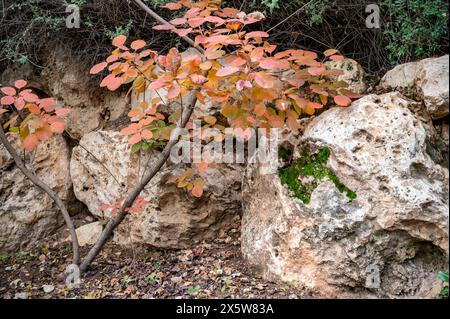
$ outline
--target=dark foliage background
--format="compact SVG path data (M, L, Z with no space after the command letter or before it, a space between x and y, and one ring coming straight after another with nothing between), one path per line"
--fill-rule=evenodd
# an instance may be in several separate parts
M257 10L266 13L267 18L259 29L271 31L271 40L282 48L304 48L317 51L322 51L328 48L337 48L345 55L358 61L372 77L381 75L395 64L411 61L426 57L448 53L448 2L440 0L381 0L377 2L381 10L381 29L368 29L364 24L368 15L365 11L366 6L373 2L360 0L345 1L341 0L233 0L224 1L226 5L236 7L248 12ZM78 59L88 67L103 58L111 50L110 39L119 34L125 34L133 38L141 38L151 42L154 49L163 50L176 45L180 47L184 45L177 37L167 32L156 32L151 27L156 23L130 0L0 0L0 72L11 63L30 63L40 67L42 55L60 45L71 51L71 55ZM64 22L68 15L65 11L67 4L75 4L80 7L81 19L81 29L67 29ZM170 19L172 12L157 7L170 0L147 0L146 3L164 17Z

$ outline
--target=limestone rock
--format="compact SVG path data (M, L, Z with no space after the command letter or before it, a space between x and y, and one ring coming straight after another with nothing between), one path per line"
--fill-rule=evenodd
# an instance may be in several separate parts
M0 251L9 251L22 249L28 247L38 240L50 234L64 223L60 212L51 198L29 181L15 165L12 159L0 143L0 156L2 164L0 170ZM36 174L48 185L57 192L70 211L74 199L69 171L70 151L62 136L55 136L50 140L39 145L31 164ZM19 149L18 144L15 149Z
M158 247L175 248L186 247L206 238L213 238L220 229L227 226L233 218L241 212L240 195L242 169L238 166L219 166L217 170L208 170L205 177L206 183L204 195L199 199L195 198L169 181L169 177L174 174L178 174L185 168L184 164L169 164L163 168L150 183L143 193L144 199L150 202L141 213L129 215L115 233L115 240L121 244L147 244ZM110 174L95 160L79 147L74 148L71 163L71 173L74 186L74 191L77 198L87 205L92 214L100 218L111 217L108 211L105 215L100 209L101 203L113 204L133 186L142 174L144 165L150 159L150 166L159 153L155 151L139 160L137 155L132 153L124 138L120 137L117 132L103 131L97 131L84 136L80 143L100 160L112 174Z
M440 285L436 275L438 271L448 269L448 190L448 170L434 162L426 152L427 124L417 119L407 106L410 102L397 93L370 95L354 102L349 108L332 108L314 119L302 137L302 144L312 153L325 147L331 151L326 164L344 186L356 193L356 198L352 200L338 189L335 183L328 178L317 180L308 205L293 197L292 191L281 183L278 175L261 175L255 167L247 169L243 195L242 250L245 260L268 279L290 282L315 295L335 298L352 297L435 297L436 285ZM300 157L300 150L296 149L296 158Z
M354 60L350 59L345 59L341 61L330 61L325 63L325 66L330 69L335 69L340 70L344 73L336 77L336 81L344 81L349 85L348 89L357 94L361 94L365 93L367 89L367 85L365 82L365 72L363 68Z
M102 232L103 228L100 222L96 222L90 223L77 228L76 231L77 236L80 246L93 245L97 241L100 236Z
M437 58L430 58L415 62L408 63L397 66L385 74L379 85L384 89L400 91L408 96L417 98L423 100L425 106L428 112L433 119L438 119L449 115L449 56L447 55Z
M104 88L99 88L99 78L96 82L91 74L89 74L89 70L80 67L76 64L67 63L67 57L57 52L50 55L41 75L41 81L45 82L49 94L57 98L59 103L66 107L70 107L72 111L67 118L67 131L74 137L78 139L87 133L104 126L108 120L114 120L118 118L123 114L127 112L129 100L124 92L112 92Z

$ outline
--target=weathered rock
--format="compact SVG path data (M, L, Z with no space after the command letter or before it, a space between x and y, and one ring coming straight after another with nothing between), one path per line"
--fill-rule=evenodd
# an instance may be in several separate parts
M29 181L15 165L12 159L0 143L0 156L2 164L0 171L0 251L9 251L21 249L29 246L38 240L50 234L64 223L60 212L51 198ZM69 170L70 151L62 136L56 136L50 140L39 145L30 166L43 181L50 187L55 190L70 210L74 200Z
M397 66L385 74L379 85L384 89L400 91L410 97L422 100L428 112L433 119L438 119L449 115L449 56L446 55L438 58L430 58L415 62L408 63Z
M291 190L282 185L277 175L262 175L254 168L249 168L245 179L243 197L242 248L244 258L268 279L290 282L314 294L327 297L435 297L436 286L440 284L436 275L438 271L448 269L448 177L448 169L436 164L426 152L427 124L418 120L408 108L409 101L397 93L381 95L369 95L355 102L349 108L334 108L315 118L305 132L301 140L306 150L312 153L316 150L331 150L325 166L337 177L342 193L336 186L336 181L325 178L308 185L313 185L309 205L295 198ZM355 191L356 198L350 200L347 190ZM301 158L302 152L296 149L296 158Z
M67 118L67 131L74 137L79 139L85 134L102 127L110 120L114 120L118 118L128 110L129 98L126 98L126 93L120 92L111 92L104 88L100 88L95 82L87 69L81 68L76 64L67 63L67 57L58 53L49 56L46 66L42 71L41 78L46 84L48 93L57 98L59 103L66 107L70 107L72 111Z
M159 247L172 248L186 247L206 238L213 238L219 230L229 224L233 217L240 213L240 203L241 167L219 166L217 170L208 170L205 177L206 181L205 192L202 198L197 199L168 181L170 175L179 173L184 168L183 164L170 164L163 168L151 182L144 192L143 197L150 202L141 213L132 215L127 218L115 233L115 240L122 244L142 243ZM109 217L109 212L104 213L100 209L101 203L113 204L133 186L142 174L148 156L144 157L139 161L137 154L132 154L124 138L120 137L117 132L97 131L84 136L80 143L100 160L107 167L111 174L106 170L80 147L74 148L71 163L71 173L74 186L74 191L77 198L86 204L91 212L99 218ZM154 150L150 155L150 165L159 153Z
M76 231L77 236L80 246L93 245L97 241L100 236L102 232L103 228L101 223L97 221L98 222L93 222L82 226L77 228Z
M345 59L341 61L330 61L325 63L326 67L330 69L335 69L340 70L344 73L336 77L336 81L344 81L349 85L348 89L357 94L361 94L365 93L367 89L367 85L365 82L365 72L363 68L354 60L350 59Z

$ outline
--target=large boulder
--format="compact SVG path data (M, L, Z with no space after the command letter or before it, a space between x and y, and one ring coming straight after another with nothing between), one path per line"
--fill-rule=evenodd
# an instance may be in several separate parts
M60 211L49 196L36 186L15 166L14 162L2 144L0 144L0 237L0 251L12 251L27 248L38 240L50 234L63 224L63 219ZM50 140L39 145L29 167L50 187L57 192L70 210L76 208L69 171L70 151L64 139L60 136L56 136ZM16 150L20 147L16 144Z
M400 91L410 97L422 100L428 112L433 119L443 118L449 114L449 56L445 55L438 58L428 58L417 62L413 62L399 65L385 74L380 83L381 88L388 90Z
M204 177L206 182L204 195L198 199L171 182L170 177L179 173L186 168L184 164L168 164L155 177L143 193L143 198L150 202L141 213L129 215L124 222L115 233L115 240L121 244L148 244L156 247L173 248L178 248L190 246L201 240L214 237L220 229L230 224L232 219L241 212L240 194L242 173L242 169L238 166L230 166L222 165L215 169L208 170ZM117 132L107 131L98 131L86 134L80 142L85 149L76 146L73 151L70 170L74 186L74 192L78 199L86 204L92 214L101 219L110 217L110 211L104 212L99 208L103 204L113 204L133 187L141 176L145 165L149 159L150 168L154 159L160 154L155 150L139 159L138 155L132 153L124 138L119 136ZM92 155L88 154L86 148Z
M295 149L293 162L290 167L281 169L278 175L262 175L256 167L248 167L243 189L242 253L247 262L268 279L290 282L314 295L329 297L436 297L440 284L436 272L448 269L448 201L448 169L436 164L427 153L427 132L431 130L408 109L411 102L397 93L370 95L354 102L349 108L332 108L314 119L301 138L302 149Z

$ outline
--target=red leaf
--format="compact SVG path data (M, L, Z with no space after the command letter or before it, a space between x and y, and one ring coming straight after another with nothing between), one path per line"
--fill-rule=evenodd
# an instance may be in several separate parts
M1 91L5 94L9 96L14 96L16 94L16 90L14 88L10 87L5 87L1 88Z
M238 67L230 66L218 70L216 74L216 75L220 77L224 77L235 73L241 69Z
M127 38L127 37L123 35L119 35L117 36L113 39L112 44L117 47L122 46L125 42Z
M335 103L340 106L347 106L351 104L351 99L346 96L342 95L338 95L334 97L334 99Z
M17 89L21 89L27 85L27 81L23 80L17 80L14 85Z
M101 63L94 65L90 70L90 74L97 74L103 70L104 70L104 68L109 64L106 62L101 62Z

